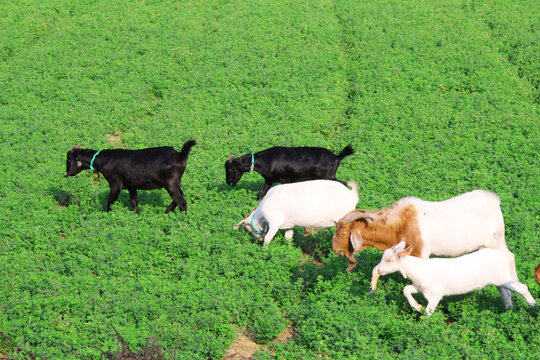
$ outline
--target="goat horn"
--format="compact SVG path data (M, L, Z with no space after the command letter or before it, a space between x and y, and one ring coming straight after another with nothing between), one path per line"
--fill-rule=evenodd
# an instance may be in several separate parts
M254 208L246 215L244 216L249 217L256 209L256 207Z
M232 154L230 154L227 161L230 162L232 162L233 158L234 158Z
M84 144L80 144L76 146L75 146L72 148L73 150L78 149Z
M364 213L367 212L364 210L355 210L349 213L350 214L345 215L344 224L348 224L351 222L358 220L362 218L369 219L373 220L373 218L365 215Z

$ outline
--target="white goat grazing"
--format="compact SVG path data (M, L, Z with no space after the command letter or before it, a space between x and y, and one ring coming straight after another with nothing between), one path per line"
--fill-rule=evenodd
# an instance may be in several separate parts
M405 249L406 243L403 241L384 251L381 262L372 270L380 275L384 275L399 271L405 278L409 277L413 284L404 287L403 292L409 303L413 308L421 312L422 307L411 295L420 291L428 301L425 314L431 315L443 296L462 294L491 285L497 286L507 309L512 306L509 289L522 295L531 307L537 304L528 290L527 286L514 280L510 263L506 252L500 250L485 248L469 254L454 258L435 258L425 259L409 255L412 251L412 245Z
M345 214L354 209L359 199L357 184L351 181L347 184L353 189L350 190L340 182L332 180L312 180L302 182L283 184L271 188L257 207L253 210L249 216L232 228L236 229L243 225L256 237L264 237L264 247L266 248L279 229L290 229L285 232L285 237L290 240L294 234L292 229L296 226L322 228L334 226Z

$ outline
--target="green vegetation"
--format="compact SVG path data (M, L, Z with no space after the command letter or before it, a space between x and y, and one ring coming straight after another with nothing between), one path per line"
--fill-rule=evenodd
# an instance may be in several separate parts
M451 0L426 2L334 0L284 1L38 1L1 3L0 10L0 349L16 359L29 353L49 359L99 358L103 351L112 352L117 348L114 326L135 353L153 335L169 359L220 359L234 340L236 327L250 330L258 343L270 342L291 322L297 334L288 344L273 343L255 356L260 359L449 358L491 359L530 358L540 349L538 309L529 309L521 297L513 296L516 308L506 311L495 287L444 299L430 319L412 311L400 290L409 281L396 274L382 278L376 294L368 296L370 273L382 254L374 249L357 254L359 264L353 273L346 273L346 261L331 252L331 229L305 235L299 228L291 245L279 233L266 252L247 233L231 229L256 203L256 192L264 182L258 174L246 175L234 189L226 185L223 165L229 154L239 155L277 145L326 147L336 152L351 142L357 151L338 169L338 178L355 180L360 186L359 207L375 209L408 195L439 201L479 187L499 194L507 228L506 243L515 254L518 274L538 301L540 289L532 277L540 252L539 40L539 8L536 1ZM189 209L186 213L163 214L170 199L164 190L139 192L140 217L132 211L127 192L123 192L110 213L103 212L108 192L107 181L86 171L73 178L64 178L66 152L77 144L96 149L123 147L133 149L162 145L180 146L188 139L196 139L182 183Z

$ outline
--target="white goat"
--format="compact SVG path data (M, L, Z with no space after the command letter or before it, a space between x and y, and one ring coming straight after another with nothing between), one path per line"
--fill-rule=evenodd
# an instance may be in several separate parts
M443 296L462 294L491 285L497 286L507 309L512 306L512 302L509 289L522 295L531 307L537 304L528 290L527 286L515 280L512 274L512 268L506 252L494 249L485 248L469 254L454 258L435 258L425 259L409 255L413 250L412 245L405 249L406 243L403 241L384 251L381 262L372 270L380 275L384 275L399 271L405 278L409 277L413 284L404 287L403 292L410 305L418 311L422 312L422 307L411 295L420 291L428 301L425 314L431 315Z
M243 225L256 237L264 236L264 247L266 248L279 229L288 229L285 233L285 237L290 240L294 234L292 229L296 226L322 228L334 226L345 214L354 209L359 199L357 184L351 181L347 184L353 189L350 190L340 182L332 180L313 180L301 182L278 185L270 189L257 207L248 216L232 228L236 229Z

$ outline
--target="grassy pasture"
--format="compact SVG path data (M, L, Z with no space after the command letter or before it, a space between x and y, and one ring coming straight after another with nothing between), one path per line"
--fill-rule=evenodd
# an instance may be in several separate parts
M521 297L513 296L515 308L506 312L495 287L444 299L429 319L413 311L400 291L408 281L397 274L383 277L375 295L368 296L370 273L382 254L374 249L357 254L359 264L353 273L346 273L346 260L331 253L331 229L305 235L299 228L291 245L279 233L266 252L245 233L231 229L256 203L256 192L264 183L259 175L245 175L234 189L226 186L223 165L229 154L240 155L276 145L326 147L336 152L351 142L357 153L345 159L338 171L338 178L355 180L361 189L358 207L372 209L387 206L402 197L411 195L437 201L477 188L489 189L500 195L509 248L515 253L518 273L535 298L540 300L540 289L531 276L540 259L539 68L539 7L536 1L323 1L64 1L27 1L0 3L0 285L0 351L15 359L33 355L48 359L96 358L117 348L114 326L134 350L153 334L169 359L220 359L234 340L237 328L248 330L256 342L269 345L254 356L259 359L452 358L528 359L538 357L540 334L537 309L529 309ZM66 152L77 144L96 149L123 147L133 149L162 145L180 146L187 139L196 139L182 183L188 206L187 213L163 214L171 200L164 190L139 192L141 216L134 214L124 191L110 213L103 212L108 192L107 181L86 171L73 178L64 178ZM290 323L297 335L286 344L271 341Z

